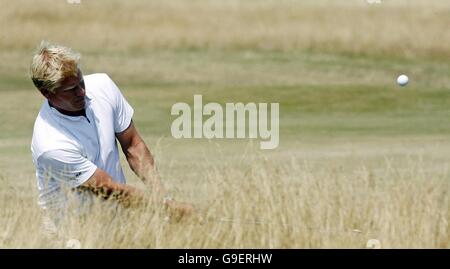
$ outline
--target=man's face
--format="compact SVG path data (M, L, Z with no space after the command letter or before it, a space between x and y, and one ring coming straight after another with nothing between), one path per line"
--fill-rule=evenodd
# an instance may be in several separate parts
M85 86L82 74L78 68L78 72L76 76L71 76L62 81L61 86L57 88L54 94L49 92L46 94L44 94L53 106L59 109L70 112L74 112L82 110L85 108Z

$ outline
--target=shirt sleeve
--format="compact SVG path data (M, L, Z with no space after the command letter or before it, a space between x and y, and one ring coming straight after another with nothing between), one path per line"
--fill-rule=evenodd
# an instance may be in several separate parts
M97 166L77 152L69 150L53 150L43 153L37 160L39 166L43 171L45 177L52 178L65 184L72 188L78 187L88 180L94 173L97 168Z
M132 118L134 111L133 109L127 101L122 94L120 90L114 82L108 76L110 92L112 92L113 107L114 113L114 133L118 133L122 132L128 128L131 123Z

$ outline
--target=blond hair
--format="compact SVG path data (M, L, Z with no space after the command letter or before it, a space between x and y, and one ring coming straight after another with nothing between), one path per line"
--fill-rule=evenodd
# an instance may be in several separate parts
M70 48L42 41L37 51L34 56L31 64L30 73L31 78L35 86L40 90L47 90L55 94L56 89L60 86L63 80L70 76L76 76L78 73L78 65L80 57L80 54L75 52Z

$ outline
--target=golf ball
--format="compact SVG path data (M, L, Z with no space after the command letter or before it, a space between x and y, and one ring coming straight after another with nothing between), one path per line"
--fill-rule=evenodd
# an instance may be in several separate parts
M401 75L397 78L397 82L400 86L404 86L407 85L409 80L407 76L403 74Z

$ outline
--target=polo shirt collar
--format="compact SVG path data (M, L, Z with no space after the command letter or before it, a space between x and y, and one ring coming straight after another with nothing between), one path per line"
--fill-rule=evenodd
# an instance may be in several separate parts
M71 116L64 114L60 112L55 108L51 106L50 105L48 100L45 101L47 107L52 114L58 116L58 117L67 119L73 121L79 121L83 117L85 116ZM87 109L88 109L93 100L92 95L89 93L87 91L85 97L86 101L85 108L87 114Z

